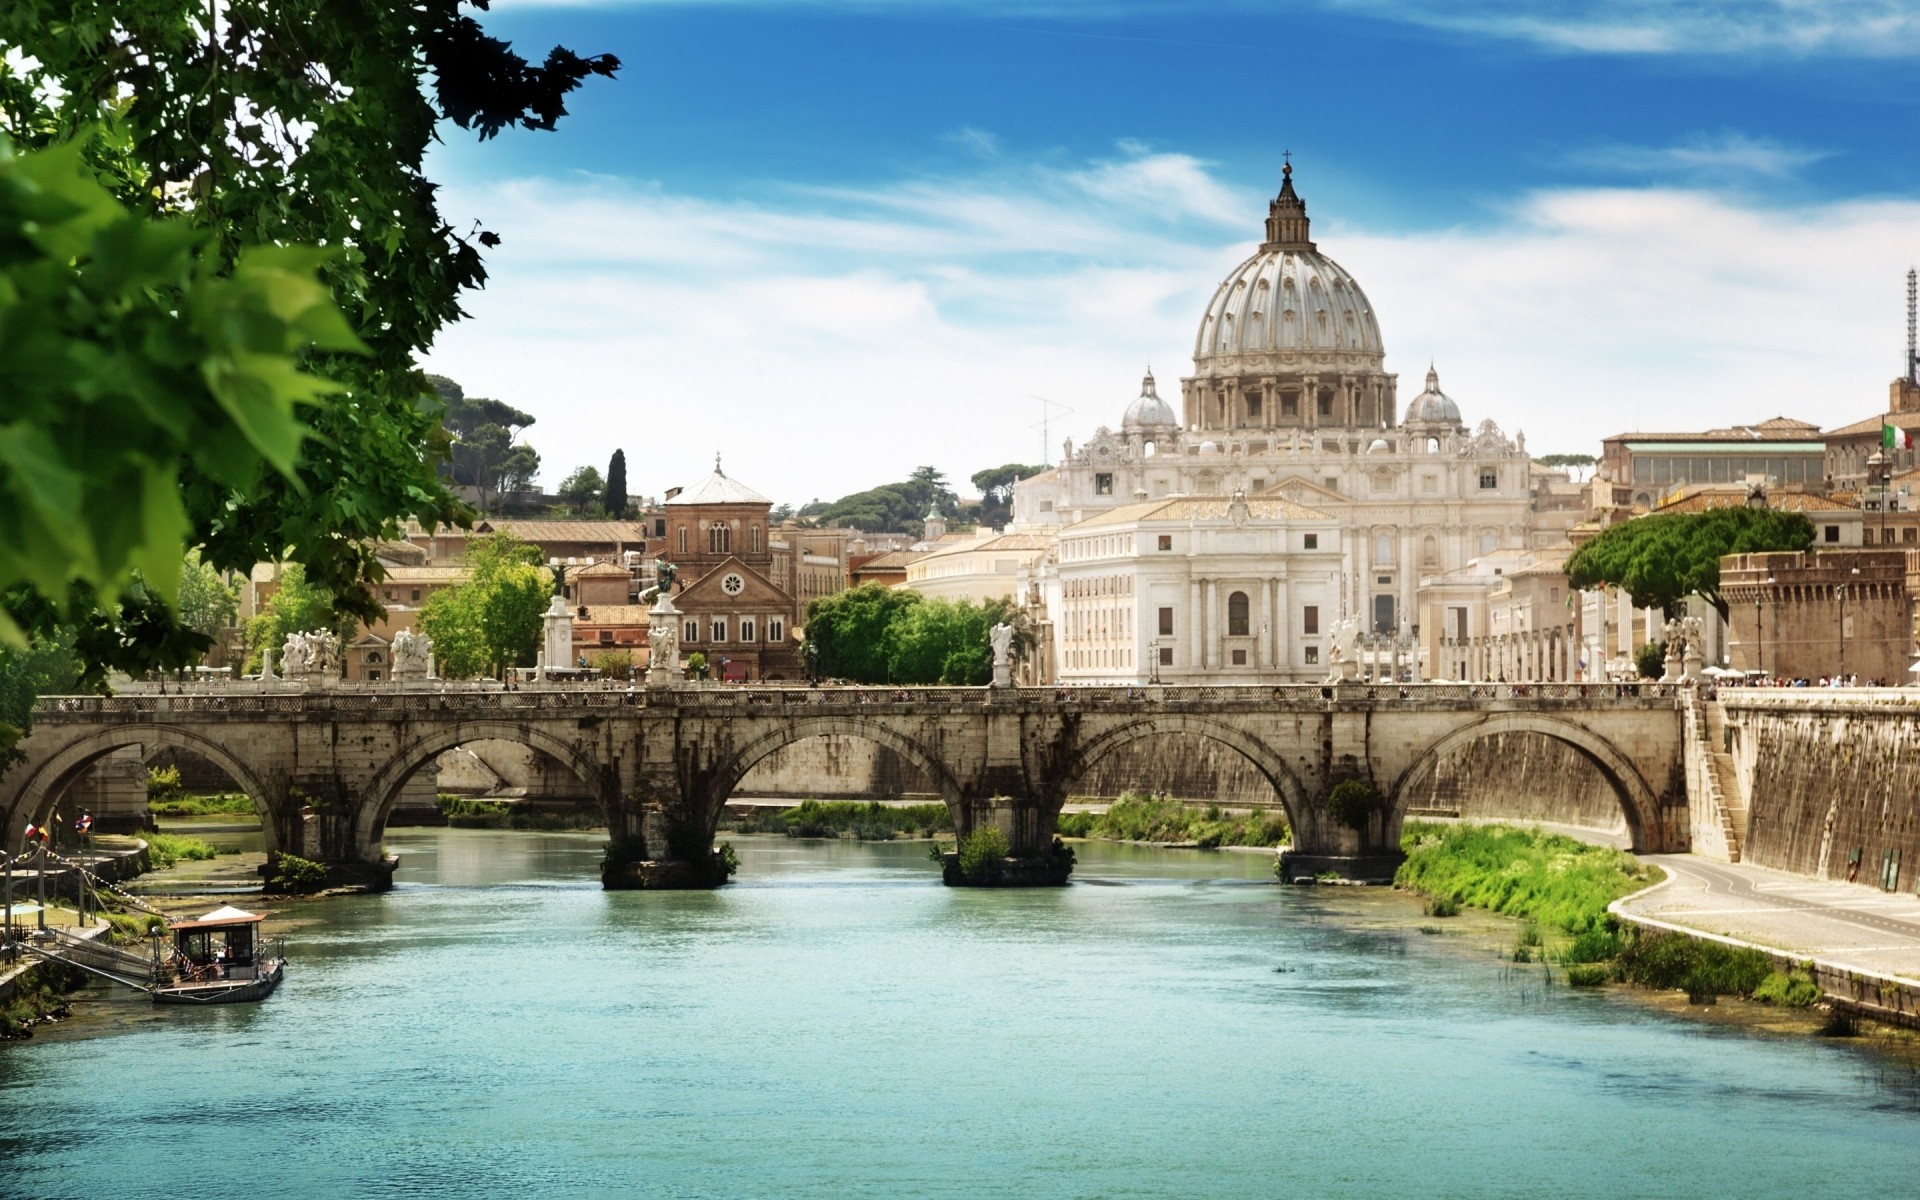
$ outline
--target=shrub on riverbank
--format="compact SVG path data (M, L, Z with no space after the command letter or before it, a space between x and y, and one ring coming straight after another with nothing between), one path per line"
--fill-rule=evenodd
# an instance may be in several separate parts
M835 838L847 835L861 841L884 841L898 837L923 838L954 830L951 812L944 803L889 805L876 802L807 800L785 811L762 809L747 815L723 817L719 828L734 832L757 833L782 833L794 838Z
M327 870L324 864L287 853L277 855L275 874L267 881L266 890L270 892L293 894L308 894L319 890L325 885Z
M550 832L584 830L602 827L605 823L597 811L551 811L532 809L507 801L470 799L449 794L439 794L435 804L449 826L455 828L536 831Z
M1010 844L1006 836L997 826L983 825L978 827L961 842L957 850L958 865L962 875L971 880L982 880L993 867L1010 854Z
M1284 815L1276 812L1226 814L1217 806L1197 806L1126 792L1104 813L1063 813L1057 821L1061 836L1166 843L1192 843L1205 847L1232 846L1274 847L1288 840L1289 832Z
M1615 976L1633 984L1661 990L1686 990L1692 998L1725 995L1752 996L1775 972L1771 958L1759 951L1677 934L1635 930L1630 934L1616 963Z
M1433 897L1450 897L1457 902L1539 922L1544 926L1575 935L1612 926L1606 908L1613 900L1649 885L1660 876L1629 854L1614 849L1586 844L1565 836L1498 825L1443 825L1409 822L1403 827L1402 846L1408 856L1396 875L1395 885Z
M149 807L153 816L171 818L218 815L241 815L252 817L257 813L250 796L240 793L222 793L207 795L177 793L163 800L150 800Z
M148 845L148 858L152 869L160 870L170 868L180 860L197 861L211 860L219 855L219 849L201 838L188 835L160 833L149 833L144 835Z
M18 982L12 995L0 1005L0 1041L32 1037L31 1027L49 1016L66 1016L68 1009L67 994L79 990L90 978L78 968L59 962L42 962Z
M123 945L132 944L145 944L154 929L165 930L166 922L164 918L144 912L126 913L108 911L104 915L111 927L107 937L111 943Z

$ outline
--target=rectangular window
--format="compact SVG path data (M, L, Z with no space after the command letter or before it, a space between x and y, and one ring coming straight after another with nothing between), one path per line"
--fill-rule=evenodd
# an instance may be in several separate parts
M1169 606L1158 608L1158 636L1172 636L1174 632L1174 609Z
M1824 527L1824 541L1828 543L1838 543L1840 539L1840 528L1836 525L1828 525Z
M751 643L755 640L756 623L752 617L740 619L739 632L739 641Z
M1324 484L1325 488L1330 491L1338 491L1338 486L1339 482L1337 477L1324 477Z
M654 536L664 538L667 532L666 522L664 518L655 519L654 526Z
M723 642L727 640L727 622L725 618L713 618L710 623L710 633L712 642Z
M1393 577L1389 575L1376 576L1377 583L1384 585L1391 585L1393 581Z
M1911 526L1907 526L1901 532L1901 541L1905 544L1914 544L1916 541L1916 529Z
M683 633L683 640L689 643L693 643L699 641L699 625L697 620L690 619L684 622Z
M1496 471L1482 471L1479 476L1479 487L1483 490L1493 490L1498 488L1498 476Z
M1248 395L1246 400L1247 412L1250 419L1259 419L1262 414L1262 397L1257 393Z
M1157 536L1157 550L1163 552L1170 552L1173 548L1173 539L1171 534L1162 534Z
M1039 507L1041 512L1054 512L1054 501L1050 499L1044 499L1040 501Z
M1296 392L1282 392L1281 397L1281 413L1285 416L1296 416L1298 412L1298 397Z
M1304 535L1304 549L1313 550L1318 548L1318 535L1314 533L1308 533Z
M422 597L422 592L420 588L413 588L411 591L411 602L416 604L420 602Z
M1247 652L1243 649L1236 649L1231 652L1232 656L1232 665L1239 666L1245 666L1247 662Z
M601 644L606 645L611 645L614 641L614 631L610 629L599 631L598 639Z
M1303 633L1310 635L1316 635L1320 632L1319 627L1319 605L1308 605L1303 607Z
M1173 647L1163 646L1158 648L1158 656L1160 665L1165 666L1169 666L1173 665Z
M1103 472L1095 474L1095 492L1099 495L1111 495L1113 491L1113 474Z
M1332 394L1328 392L1321 392L1318 396L1317 406L1318 415L1331 417L1332 413Z
M1304 658L1304 662L1308 665L1316 665L1319 661L1319 647L1310 645L1303 648Z

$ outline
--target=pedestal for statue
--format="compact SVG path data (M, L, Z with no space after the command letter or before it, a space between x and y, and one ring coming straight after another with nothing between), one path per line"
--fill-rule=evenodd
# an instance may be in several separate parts
M1681 681L1685 683L1695 683L1701 680L1704 664L1704 660L1700 649L1690 642L1683 657L1683 670Z
M646 678L648 687L670 687L679 677L678 648L681 614L663 587L649 613L649 664Z
M565 668L574 666L572 627L573 617L564 596L555 593L543 618L544 624L542 651L545 668Z

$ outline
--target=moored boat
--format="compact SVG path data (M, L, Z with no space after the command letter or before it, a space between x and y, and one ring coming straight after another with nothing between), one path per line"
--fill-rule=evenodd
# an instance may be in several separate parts
M284 951L277 939L270 944L258 934L265 917L226 905L197 919L171 922L167 928L173 939L171 953L157 962L152 997L157 1004L216 1004L260 1001L272 993L284 977Z

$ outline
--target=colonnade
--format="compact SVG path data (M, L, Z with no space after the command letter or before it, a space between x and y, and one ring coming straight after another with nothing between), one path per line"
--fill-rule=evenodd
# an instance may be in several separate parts
M1582 670L1576 624L1570 621L1565 625L1498 635L1463 639L1443 638L1438 646L1441 660L1432 674L1435 679L1502 680L1509 682L1573 682L1593 677L1600 664L1588 664L1588 670Z

